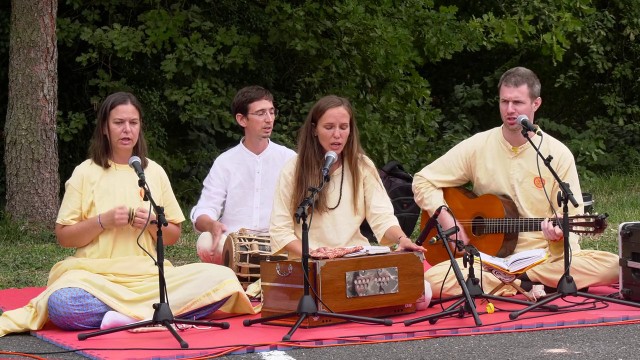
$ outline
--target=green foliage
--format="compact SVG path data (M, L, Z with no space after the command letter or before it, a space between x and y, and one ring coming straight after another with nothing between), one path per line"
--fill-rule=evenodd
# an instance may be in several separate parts
M640 107L638 91L640 90L638 59L640 59L640 46L635 38L640 31L640 9L633 1L612 1L598 7L598 11L588 13L583 19L583 26L571 36L575 50L560 69L555 86L561 98L554 108L571 107L566 110L554 110L564 115L563 123L576 131L570 134L570 146L577 158L580 165L593 171L628 171L630 167L637 167L640 159L637 148L640 143Z
M68 179L74 166L84 159L95 120L95 111L105 95L119 89L135 92L145 108L145 131L152 157L166 168L182 206L187 210L199 196L201 184L215 156L240 140L241 130L229 112L230 101L239 88L256 83L273 91L280 113L272 139L295 149L297 132L311 105L320 97L331 93L347 97L353 102L365 151L380 165L394 158L413 173L470 134L499 125L496 84L503 71L518 64L532 68L543 82L543 105L535 117L544 129L568 144L575 154L581 173L588 177L603 171L623 171L639 164L640 121L640 41L640 8L635 0L516 0L510 3L457 0L336 0L319 2L308 0L196 0L187 2L118 0L99 2L68 0L59 2L58 21L59 67L59 102L58 127L61 179ZM8 53L9 11L0 12L0 55ZM4 125L5 102L0 103L0 122ZM6 78L6 66L0 66L0 83ZM0 65L6 64L8 56L0 56ZM0 87L0 100L7 97ZM5 193L1 176L0 193Z
M427 139L434 134L430 129L438 112L428 106L429 93L427 82L416 73L415 66L423 61L413 46L414 37L405 19L410 18L409 13L430 11L416 2L407 2L397 8L385 7L376 2L364 3L357 1L336 2L330 6L322 6L313 2L307 2L298 6L274 1L265 10L278 25L270 28L269 42L282 52L288 53L288 61L278 64L277 71L285 77L284 81L293 85L289 95L295 99L291 105L298 107L299 117L289 127L298 126L311 102L323 95L333 93L349 97L355 106L362 140L366 151L380 164L394 157L406 163L420 164L419 152L427 147Z
M583 245L616 252L615 230L620 222L638 218L638 190L634 183L640 162L640 8L636 0L516 0L509 2L454 0L334 0L328 1L294 0L194 0L186 2L151 0L114 0L98 2L60 0L57 27L59 51L59 100L58 127L60 174L63 183L86 154L100 100L115 90L133 91L144 105L144 129L152 157L165 167L186 213L200 194L201 184L215 156L238 142L242 135L228 109L237 89L254 83L271 89L280 112L272 139L295 149L297 132L311 105L322 96L332 93L350 98L355 107L361 139L368 154L380 165L392 159L401 161L407 170L414 173L468 135L499 125L496 86L501 73L518 64L533 69L541 79L543 104L535 119L548 132L563 141L573 150L583 182L583 190L593 192L597 211L611 213L609 229L601 239L586 239ZM51 233L26 233L21 226L0 217L0 240L7 251L0 253L5 269L0 269L0 286L44 286L49 267L71 252L57 247ZM5 125L8 79L10 1L0 2L0 101L0 132ZM175 256L183 262L196 261L192 246L196 239L185 226L185 235L177 247L169 247L167 257ZM0 165L0 205L4 201L5 167ZM620 176L616 172L636 175Z
M439 136L445 144L443 152L447 150L452 142L445 129L460 127L470 129L470 133L499 125L496 97L497 80L504 70L514 66L526 66L534 70L541 79L543 104L535 119L544 129L568 144L575 155L582 174L589 176L601 171L626 171L631 167L637 167L640 136L638 113L640 67L638 61L640 57L638 41L640 9L635 2L626 0L599 2L587 0L546 0L524 1L511 2L508 7L490 2L445 1L449 5L455 4L459 8L457 19L469 19L471 27L485 33L484 48L468 48L451 59L429 67L433 104L444 111L444 116L439 125ZM459 101L478 98L478 103L467 101L468 108ZM448 74L444 79L435 74Z
M151 156L163 164L173 179L187 179L174 181L174 187L180 199L187 203L193 202L199 193L197 183L203 179L214 156L240 137L232 117L223 109L227 109L237 83L224 81L233 78L232 71L238 71L238 63L251 63L248 46L257 46L257 36L238 34L233 27L215 25L209 21L210 16L195 5L174 4L165 8L152 1L141 4L133 1L121 1L119 11L111 12L113 4L87 5L74 4L73 17L59 16L59 39L61 46L75 47L79 43L85 44L74 61L89 70L86 82L91 89L91 102L94 108L107 93L122 89L134 92L144 105L146 135L151 151ZM94 117L94 113L88 113L85 108L86 118L76 112L63 113L59 122L61 139L66 142L61 148L68 146L79 147L74 142L87 146L87 138L77 138L67 142L66 132L91 125L81 119ZM219 76L228 72L230 77Z
M121 1L117 11L111 12L113 4L83 4L68 1L59 18L61 53L76 47L80 49L73 61L86 70L87 79L79 79L87 85L92 106L110 92L121 89L134 91L146 107L145 122L153 156L163 164L173 180L178 197L185 206L193 204L199 194L199 186L215 156L239 140L242 133L227 109L236 90L248 84L261 84L274 92L281 115L276 123L274 139L294 148L296 133L310 106L319 97L332 93L349 97L355 106L366 150L379 164L394 157L416 170L421 167L440 112L431 106L429 84L417 71L417 67L427 61L449 58L466 46L462 38L475 31L463 31L465 26L452 19L456 9L443 8L437 12L421 1L390 2L384 1L366 3L349 0L323 5L313 2L267 1L263 3L224 1L220 2L198 1L165 6L153 1L143 2ZM84 104L79 109L71 103L78 97L68 94L61 102L60 128L61 148L79 147L88 140L73 136L89 125L92 115ZM434 35L448 36L447 45L432 47ZM427 20L435 26L424 28Z

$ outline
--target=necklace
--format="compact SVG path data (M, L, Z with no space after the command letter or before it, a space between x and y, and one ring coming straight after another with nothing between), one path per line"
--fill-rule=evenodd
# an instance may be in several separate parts
M337 208L339 205L341 201L343 185L344 177L344 165L343 168L341 170L341 179L339 193L339 198L337 203L334 207L330 207L327 209L332 210L333 210Z

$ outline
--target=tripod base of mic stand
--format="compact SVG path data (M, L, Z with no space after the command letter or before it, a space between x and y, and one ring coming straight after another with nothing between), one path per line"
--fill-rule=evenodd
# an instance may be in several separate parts
M293 334L307 317L312 316L322 316L348 320L348 321L361 322L366 322L376 324L381 324L386 326L390 326L394 323L389 319L381 319L344 314L318 311L317 306L313 298L309 295L304 295L300 300L298 306L297 311L258 319L247 319L243 321L243 325L245 326L292 317L297 315L299 318L286 335L281 339L284 341L289 341Z
M435 324L437 320L443 317L456 314L461 318L467 313L473 314L472 313L475 308L472 310L465 298L461 295L457 301L442 312L404 321L404 325L407 326L420 322L429 321L430 324ZM482 325L481 321L477 318L476 325L478 326Z
M443 317L456 314L461 318L467 313L474 314L470 306L467 302L464 294L438 300L432 303L437 304L453 300L457 300L456 302L445 309L442 312L404 321L404 325L407 326L420 322L427 321L431 324L435 324L437 320ZM479 279L475 278L468 278L466 284L470 298L474 300L477 298L488 300L502 301L522 305L537 305L527 301L499 296L490 294L485 294L479 284ZM558 307L555 305L551 305L547 306L543 306L549 311L557 311ZM476 318L476 326L481 326L482 324L480 320ZM540 304L542 307L544 304ZM429 305L431 308L432 304Z
M563 276L558 285L556 293L544 298L540 301L530 306L519 311L510 312L509 318L512 320L516 319L521 315L538 307L544 306L546 304L559 298L563 298L567 296L581 296L586 298L608 302L640 308L640 304L634 302L597 295L579 291L577 291L577 287L570 276Z
M178 319L174 318L168 304L166 303L158 303L153 305L155 311L152 319L104 330L94 331L96 332L78 334L78 340L84 340L91 337L127 330L144 327L152 325L161 325L167 328L174 337L179 343L181 348L188 348L188 344L179 336L172 324L185 324L216 327L224 329L229 329L229 323L225 322L217 322L182 319Z

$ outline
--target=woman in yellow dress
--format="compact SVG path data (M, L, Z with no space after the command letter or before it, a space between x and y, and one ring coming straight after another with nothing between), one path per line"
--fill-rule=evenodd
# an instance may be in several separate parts
M155 264L157 232L156 217L138 184L138 174L127 164L132 156L138 156L144 171L146 183L154 202L163 207L168 226L162 227L164 245L173 245L179 238L184 216L174 195L167 175L161 166L146 157L147 149L143 134L142 110L139 101L131 93L119 92L107 97L99 109L97 125L92 138L88 159L76 167L71 177L65 184L65 190L55 227L56 236L61 246L76 249L75 254L55 264L50 273L47 288L24 307L0 315L0 336L10 333L41 329L48 319L61 328L71 330L106 328L152 317L154 310L152 305L159 300L158 268ZM167 288L167 301L176 317L201 318L219 309L231 313L255 313L232 269L211 264L198 263L175 267L168 261L164 261L164 272Z

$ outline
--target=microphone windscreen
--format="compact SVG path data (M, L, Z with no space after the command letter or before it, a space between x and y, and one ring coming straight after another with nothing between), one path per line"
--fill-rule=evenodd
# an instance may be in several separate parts
M131 156L128 162L129 166L133 167L133 163L137 162L141 164L141 159L137 156Z
M333 160L331 161L332 163L335 162L337 159L337 154L333 151L328 151L325 155L325 159L327 159L331 158Z
M522 114L517 117L517 122L521 124L524 121L529 121L528 117L527 116L527 115Z

